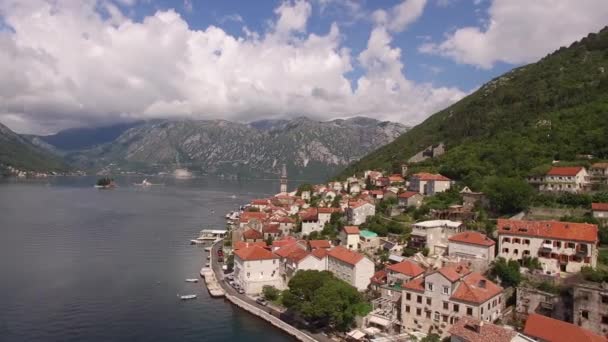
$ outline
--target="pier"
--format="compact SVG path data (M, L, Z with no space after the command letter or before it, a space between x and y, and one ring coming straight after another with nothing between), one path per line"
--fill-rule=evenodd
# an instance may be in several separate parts
M200 272L201 277L204 279L207 288L211 296L216 298L220 297L224 297L226 294L224 290L220 284L212 267L203 267ZM211 248L209 259L210 266L212 266L214 257L213 254L214 249ZM218 242L223 242L223 239Z

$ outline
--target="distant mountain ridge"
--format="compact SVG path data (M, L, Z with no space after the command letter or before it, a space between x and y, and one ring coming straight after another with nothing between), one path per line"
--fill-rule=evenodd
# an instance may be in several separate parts
M559 49L535 63L516 68L492 80L464 99L433 115L389 144L371 153L347 168L340 174L339 179L367 169L383 169L396 171L414 155L432 145L445 144L446 152L440 156L410 166L414 171L423 169L438 172L478 189L482 189L495 177L522 179L534 170L551 164L553 160L576 162L579 155L591 155L599 159L608 159L608 27L597 33L591 33L580 41Z
M143 123L143 121L136 121L127 123L119 123L111 125L96 127L84 127L67 129L52 135L42 136L35 136L40 140L52 146L58 150L65 151L70 151L86 149L102 144L110 142L114 140L127 130Z
M112 164L124 170L169 170L177 166L177 162L191 169L213 174L252 176L276 175L282 163L286 163L292 176L319 178L330 176L353 161L396 138L408 129L405 125L365 118L342 119L323 122L300 117L290 120L261 120L246 124L220 120L171 120L138 124L126 130L113 141L87 150L67 155L68 159L80 167L99 169Z
M10 166L23 171L60 171L68 169L65 163L58 157L31 142L28 138L23 137L14 132L4 125L0 123L0 171Z

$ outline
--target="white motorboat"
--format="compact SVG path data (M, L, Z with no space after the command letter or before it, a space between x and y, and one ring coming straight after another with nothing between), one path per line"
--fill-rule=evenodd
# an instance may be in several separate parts
M178 293L179 298L182 300L187 300L196 299L197 297L198 296L194 294L184 295L179 295Z
M196 278L189 278L184 280L187 282L192 283L197 283L198 281L198 279Z
M194 239L190 240L190 241L192 245L197 245L204 244L205 242L200 240Z

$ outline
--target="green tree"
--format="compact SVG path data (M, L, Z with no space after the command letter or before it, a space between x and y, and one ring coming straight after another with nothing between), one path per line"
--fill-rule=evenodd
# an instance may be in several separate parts
M273 244L274 240L273 236L269 234L266 240L265 241L267 245L267 246L271 246Z
M508 261L500 256L494 261L490 270L490 276L494 279L500 279L502 285L506 287L517 286L521 281L520 265L517 261L513 260Z
M420 340L420 342L440 342L441 340L441 339L440 335L434 334L436 333L432 333L428 335Z
M330 272L324 271L307 270L298 272L289 282L289 289L283 292L283 303L289 309L298 313L308 320L322 325L331 326L341 330L347 330L353 324L355 317L367 314L370 309L369 303L365 302L363 297L355 288L333 276Z
M274 301L274 300L278 299L279 296L281 292L276 288L274 286L264 285L262 289L262 293L264 298L270 301Z
M501 214L509 214L518 212L528 207L533 193L531 186L521 179L515 178L492 177L488 177L485 181L484 191L488 197L494 210Z
M342 199L342 196L340 195L336 195L333 200L331 206L333 208L340 208L340 203Z
M301 196L302 192L305 191L310 191L312 194L313 188L313 187L311 184L305 183L303 184L302 184L298 187L296 192L296 196Z

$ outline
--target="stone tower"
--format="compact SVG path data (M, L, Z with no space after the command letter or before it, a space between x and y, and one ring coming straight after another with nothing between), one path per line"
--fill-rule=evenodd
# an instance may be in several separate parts
M404 178L407 177L408 171L409 168L407 164L402 164L401 167L401 173Z
M280 182L280 193L287 193L287 174L286 165L284 164L283 163L282 168Z

